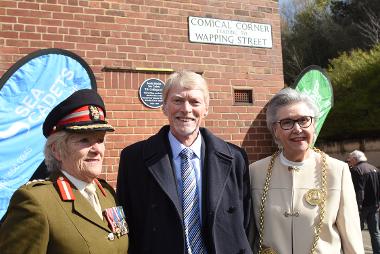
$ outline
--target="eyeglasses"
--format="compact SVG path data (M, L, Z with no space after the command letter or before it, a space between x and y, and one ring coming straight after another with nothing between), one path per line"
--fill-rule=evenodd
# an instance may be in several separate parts
M300 127L303 128L307 128L311 125L313 121L313 117L309 116L304 116L295 120L291 119L283 119L276 122L274 123L279 123L281 128L284 130L289 130L293 128L296 122L297 122Z

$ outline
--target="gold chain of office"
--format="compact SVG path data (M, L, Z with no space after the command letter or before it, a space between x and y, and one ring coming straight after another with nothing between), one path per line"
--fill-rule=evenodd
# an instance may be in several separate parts
M314 151L320 154L322 159L321 178L321 189L319 190L313 189L313 191L317 191L321 196L321 200L318 204L320 210L319 217L319 222L314 227L314 238L312 246L309 254L314 254L319 239L322 226L323 220L325 216L325 211L327 192L327 169L326 156L323 152L316 148L313 148ZM263 248L264 228L264 220L265 204L267 197L268 192L271 179L273 166L274 164L275 158L279 155L280 151L278 151L272 155L268 168L265 181L264 186L263 192L261 198L259 224L259 254L276 254L277 252L271 248Z

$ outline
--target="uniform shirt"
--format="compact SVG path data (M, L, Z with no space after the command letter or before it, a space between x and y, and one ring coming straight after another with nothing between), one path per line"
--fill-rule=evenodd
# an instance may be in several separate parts
M63 170L61 171L68 179L79 191L82 195L83 196L88 200L89 200L89 196L85 189L88 185L95 184L93 183L88 183L78 179L75 177L66 172L66 171Z

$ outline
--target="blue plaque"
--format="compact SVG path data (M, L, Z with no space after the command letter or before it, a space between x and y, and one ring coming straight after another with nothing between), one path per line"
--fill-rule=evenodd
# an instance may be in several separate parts
M163 102L162 92L163 90L164 84L165 83L160 80L155 78L151 78L144 81L141 85L139 89L139 96L144 105L151 108L158 108L162 106Z

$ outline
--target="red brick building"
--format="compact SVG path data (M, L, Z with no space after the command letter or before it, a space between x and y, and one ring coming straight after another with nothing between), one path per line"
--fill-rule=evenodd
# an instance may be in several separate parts
M209 115L203 124L218 136L243 147L247 152L251 161L255 160L271 153L273 146L270 135L267 131L263 111L264 106L274 93L283 87L283 77L280 32L280 20L277 0L100 0L0 0L0 71L1 75L19 59L34 51L45 48L62 48L78 54L90 65L96 76L98 90L105 100L108 111L108 119L118 130L108 136L105 166L105 178L113 183L117 175L119 153L123 147L151 135L167 122L160 108L155 109L144 106L139 96L139 88L142 82L149 78L158 78L164 82L172 70L188 69L201 73L208 82L211 96ZM260 47L260 41L255 41L256 46L232 45L228 40L223 43L208 43L190 42L189 17L197 17L224 20L227 27L229 21L243 22L246 29L249 23L270 25L271 47Z

